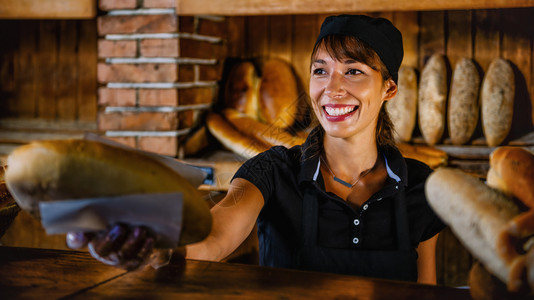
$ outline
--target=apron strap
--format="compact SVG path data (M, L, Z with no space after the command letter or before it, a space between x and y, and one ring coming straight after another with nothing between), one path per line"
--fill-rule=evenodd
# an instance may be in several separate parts
M316 194L311 191L314 187L314 186L307 185L305 189L304 194L302 205L302 246L315 246L317 237L318 217L318 200Z
M409 232L408 217L405 198L404 187L401 183L397 183L397 185L400 189L396 195L394 200L397 236L398 245L400 250L410 250L410 237Z

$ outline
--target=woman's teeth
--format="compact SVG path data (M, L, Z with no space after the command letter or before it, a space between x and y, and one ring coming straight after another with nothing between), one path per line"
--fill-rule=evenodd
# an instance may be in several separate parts
M335 116L339 116L347 114L353 111L356 107L357 106L348 106L341 108L325 107L325 111L326 111L328 115Z

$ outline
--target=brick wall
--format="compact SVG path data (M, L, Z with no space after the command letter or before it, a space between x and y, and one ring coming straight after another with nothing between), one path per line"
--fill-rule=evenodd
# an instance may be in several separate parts
M98 95L98 128L109 138L142 150L173 156L177 156L179 144L190 128L194 126L202 112L210 108L216 97L225 51L223 41L225 27L223 18L196 16L176 16L175 11L175 0L99 0L99 7L104 13L97 19L99 61L97 70L99 86Z

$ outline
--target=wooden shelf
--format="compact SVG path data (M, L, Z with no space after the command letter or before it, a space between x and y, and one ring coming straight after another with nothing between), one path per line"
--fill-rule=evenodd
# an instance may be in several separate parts
M519 7L529 7L534 6L534 0L449 0L445 1L427 0L406 0L402 1L394 0L333 0L327 1L305 0L210 0L208 6L204 1L192 0L176 0L176 12L180 15L196 15L200 14L211 15L270 15L293 14L327 14L353 12L416 11L427 10L449 10L472 9L510 8Z
M96 0L0 0L0 19L91 19L96 17Z

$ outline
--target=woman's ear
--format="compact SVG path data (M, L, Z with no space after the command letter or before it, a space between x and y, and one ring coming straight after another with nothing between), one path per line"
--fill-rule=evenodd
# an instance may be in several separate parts
M387 101L393 98L396 94L398 90L397 84L392 80L394 79L389 78L384 84L385 89L384 90L384 95L383 97L384 101Z

